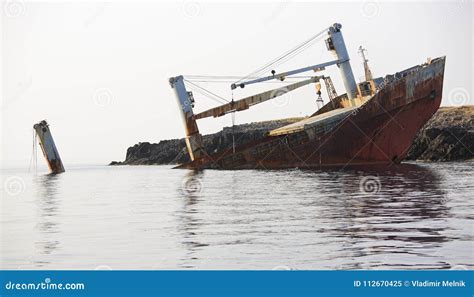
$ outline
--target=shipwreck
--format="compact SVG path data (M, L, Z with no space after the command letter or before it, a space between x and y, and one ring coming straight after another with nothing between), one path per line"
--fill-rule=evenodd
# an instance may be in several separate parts
M234 100L214 108L197 113L193 112L194 102L193 93L187 90L185 77L181 76L172 77L169 81L175 93L179 105L185 128L186 144L191 161L176 167L194 169L271 169L296 168L321 168L327 166L343 166L373 164L391 164L401 162L405 157L417 133L439 108L442 96L445 62L445 57L440 57L385 77L373 78L363 48L359 48L363 58L365 74L365 81L356 83L341 30L342 26L336 23L299 46L305 46L309 42L323 36L327 49L334 55L334 60L280 73L272 70L268 76L254 77L238 81L229 85L232 90L263 82L274 80L282 81L301 73L312 72L319 74L304 80L290 83L285 86L241 99ZM270 131L260 139L237 147L233 146L219 152L206 152L202 143L202 137L198 129L197 120L210 117L218 117L231 113L247 110L252 106L275 98L309 84L315 84L317 94L321 103L321 81L325 85L329 99L327 103L305 119ZM338 95L329 76L323 75L325 68L332 66L338 66L345 90L344 94Z
M56 174L65 172L65 170L57 148L52 135L49 125L46 120L42 120L34 125L33 128L35 132L39 142L44 157L46 161L51 173ZM36 145L36 139L34 144Z

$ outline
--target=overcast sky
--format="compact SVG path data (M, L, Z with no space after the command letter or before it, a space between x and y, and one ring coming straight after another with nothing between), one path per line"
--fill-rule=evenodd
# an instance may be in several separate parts
M473 50L472 0L447 2L391 2L372 1L339 3L329 2L300 3L295 1L254 3L215 3L188 1L171 3L129 2L114 3L70 2L35 3L19 1L2 1L1 27L2 111L1 157L3 166L28 166L32 151L32 127L35 122L47 119L66 168L73 164L106 164L112 160L124 160L127 147L139 142L157 142L166 139L183 137L184 132L177 106L168 78L177 75L229 75L244 76L335 22L340 22L356 79L364 75L357 48L362 44L368 51L369 63L375 77L384 76L424 62L429 57L447 56L442 105L473 104L472 54ZM274 103L268 102L236 115L236 123L309 115L316 110L314 86L307 86ZM319 42L289 62L276 68L278 72L332 60L323 43ZM213 132L231 124L231 116L199 121L202 134ZM234 93L235 99L280 85L274 83L251 86ZM230 99L229 83L202 83L202 86ZM195 93L196 112L214 106L216 102ZM344 93L337 69L331 69L326 73L331 75L339 93Z

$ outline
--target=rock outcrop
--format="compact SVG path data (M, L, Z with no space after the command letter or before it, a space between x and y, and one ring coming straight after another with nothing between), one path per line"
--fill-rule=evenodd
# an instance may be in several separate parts
M452 107L441 107L438 111L419 132L407 156L406 160L441 161L456 161L474 159L474 106L470 106Z
M128 148L125 161L121 162L113 161L109 165L152 165L179 164L189 161L189 157L187 151L184 139L161 140L157 145L156 143L142 142ZM232 137L234 134L235 145L238 146L261 138L269 131L301 120L303 118L289 118L287 119L261 122L239 125L233 127L226 127L220 132L203 136L203 145L208 153L213 153L231 147L233 142Z

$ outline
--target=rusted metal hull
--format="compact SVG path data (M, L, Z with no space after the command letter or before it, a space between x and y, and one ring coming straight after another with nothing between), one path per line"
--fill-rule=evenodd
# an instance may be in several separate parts
M445 57L434 60L430 63L415 67L385 78L386 82L374 96L332 127L319 127L307 129L299 132L276 136L268 136L258 141L236 148L235 154L231 148L225 151L203 157L177 167L179 168L202 169L208 168L221 169L265 169L302 168L319 168L329 166L345 166L367 164L389 164L401 162L405 157L417 133L439 108L441 101L443 85ZM331 101L325 109L337 108L338 106L330 107Z
M39 138L39 143L49 168L51 172L55 174L65 172L65 170L60 157L47 122L44 120L32 126Z

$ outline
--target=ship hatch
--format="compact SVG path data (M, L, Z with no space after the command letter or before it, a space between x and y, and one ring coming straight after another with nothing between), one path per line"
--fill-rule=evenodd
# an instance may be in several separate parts
M276 136L289 134L293 133L298 132L319 126L330 127L334 126L342 120L359 106L355 106L353 107L340 108L335 110L329 111L325 113L310 117L298 122L282 127L276 129L269 132L269 136Z

